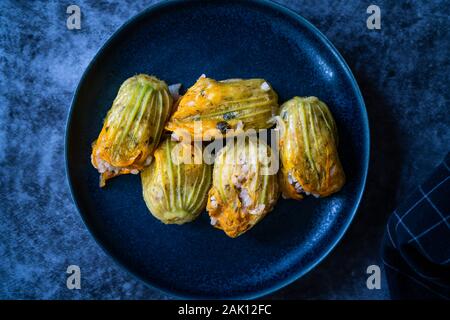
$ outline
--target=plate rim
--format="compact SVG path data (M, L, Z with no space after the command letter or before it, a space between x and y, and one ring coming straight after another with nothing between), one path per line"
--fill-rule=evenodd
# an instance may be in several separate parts
M352 211L335 239L322 255L318 257L308 266L302 270L292 273L286 278L259 290L243 294L217 298L218 299L254 299L265 296L281 289L299 279L313 269L324 260L343 238L358 211L366 186L370 156L370 129L368 115L363 96L356 80L349 66L341 54L326 36L315 26L300 14L281 4L268 0L245 0L243 1L254 5L265 6L297 21L314 34L328 49L335 57L342 67L351 84L362 113L364 140L364 162L362 168L363 173L359 191L354 203ZM113 254L110 249L105 246L95 233L86 218L86 214L81 210L75 195L74 188L69 170L69 163L68 156L71 125L75 102L78 100L79 92L82 84L99 58L111 43L123 30L136 21L156 10L168 7L176 7L179 3L198 2L200 0L165 0L149 6L131 17L115 30L101 46L90 61L79 80L70 103L70 108L66 120L64 139L65 176L70 192L70 196L85 226L96 243L120 268L148 287L176 298L187 299L211 299L210 297L197 294L182 292L154 284L132 271Z

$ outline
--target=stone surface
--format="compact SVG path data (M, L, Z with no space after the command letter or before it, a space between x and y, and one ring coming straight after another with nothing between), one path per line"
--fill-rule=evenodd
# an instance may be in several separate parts
M82 29L71 31L66 28L67 3L56 1L11 1L0 3L0 206L0 299L171 299L167 295L147 287L116 265L94 241L83 224L70 196L64 170L64 137L65 123L72 95L83 71L97 50L120 25L154 1L76 1L82 12ZM398 202L440 162L447 152L450 140L448 106L450 95L448 85L450 42L449 1L376 1L382 12L382 30L367 30L366 25L368 3L359 1L337 2L330 0L312 3L305 0L278 1L298 12L313 23L333 42L353 70L365 98L371 127L371 162L365 195L356 217L342 241L321 264L301 279L266 298L341 299L386 299L390 297L384 281L382 290L368 290L365 286L367 265L381 264L379 249L387 218ZM66 289L66 267L72 263L82 267L82 290Z

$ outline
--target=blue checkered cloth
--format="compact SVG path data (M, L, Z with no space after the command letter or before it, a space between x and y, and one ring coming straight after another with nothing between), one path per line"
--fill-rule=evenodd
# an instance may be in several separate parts
M392 214L388 222L383 245L383 261L391 298L396 299L450 299L450 165L450 152L445 159L425 182L410 194L405 200Z

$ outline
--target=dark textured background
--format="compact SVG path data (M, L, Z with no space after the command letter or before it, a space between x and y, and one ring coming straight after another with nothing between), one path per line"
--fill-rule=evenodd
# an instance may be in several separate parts
M70 1L0 1L0 298L61 299L167 299L171 297L147 287L117 266L99 247L90 236L72 202L64 172L64 137L65 123L72 95L85 68L98 49L120 25L155 1ZM385 223L389 214L414 185L424 179L428 172L443 159L448 150L450 140L449 91L448 86L450 66L450 1L303 1L287 0L279 2L295 10L319 28L334 44L344 57L355 74L365 99L371 127L371 162L365 195L355 220L341 242L321 264L301 279L266 298L341 299L386 299L390 296L383 280L382 290L368 290L365 286L367 265L381 264L379 250ZM80 5L82 13L82 29L69 31L66 27L66 7L71 4ZM71 264L80 265L82 274L82 290L66 289L66 267ZM366 8L371 4L379 5L382 11L382 30L366 29Z

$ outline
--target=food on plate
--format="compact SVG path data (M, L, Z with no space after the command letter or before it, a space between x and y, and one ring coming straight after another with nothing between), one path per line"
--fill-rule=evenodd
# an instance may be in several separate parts
M233 79L218 81L202 76L197 81L178 101L177 107L166 126L167 130L173 131L175 136L183 136L187 134L197 140L209 140L213 138L221 138L233 129L239 129L241 123L245 129L262 129L271 127L272 123L268 122L278 111L278 96L267 81L263 79Z
M118 175L141 172L141 180L144 200L151 214L165 224L183 224L194 220L206 208L213 226L224 231L227 236L234 238L246 232L273 210L280 193L286 198L301 200L306 195L326 197L340 190L345 182L345 175L337 152L338 138L336 125L328 106L316 97L294 97L279 107L277 94L265 79L233 79L218 81L202 76L182 97L178 94L181 84L175 84L168 87L164 81L144 74L139 74L126 80L122 85L106 117L98 138L93 144L91 158L92 164L100 173L100 186L104 186L107 180ZM270 128L275 122L279 133L279 149L271 149L256 130ZM227 138L225 147L216 149L215 143L206 146L208 140ZM171 135L160 141L164 129L172 131ZM219 150L214 156L203 151ZM206 158L214 160L213 166L208 164Z
M295 97L281 105L279 124L281 130L280 137L280 151L281 169L279 173L279 182L283 197L300 200L306 195L312 194L317 197L324 197L339 191L345 183L345 175L337 152L338 138L336 125L332 115L326 104L315 97Z
M228 144L220 150L214 162L213 177L213 185L208 195L207 210L213 226L222 230L230 237L234 238L242 234L251 228L272 210L279 196L276 172L270 172L270 161L273 160L270 147L262 142L258 142L248 138L239 142Z
M146 166L150 164L154 150L158 144L165 124L170 114L172 106L172 98L165 82L154 77L143 74L139 74L128 79L122 84L116 97L104 121L102 129L97 139L92 146L91 162L100 174L100 186L103 187L108 179L124 174L138 174Z
M144 198L148 208L154 217L166 224L182 224L193 220L205 209L207 198L207 194L211 184L212 167L203 162L201 158L202 154L202 149L194 145L176 142L166 138L154 152L154 160L151 165L144 169L141 174L141 178Z

